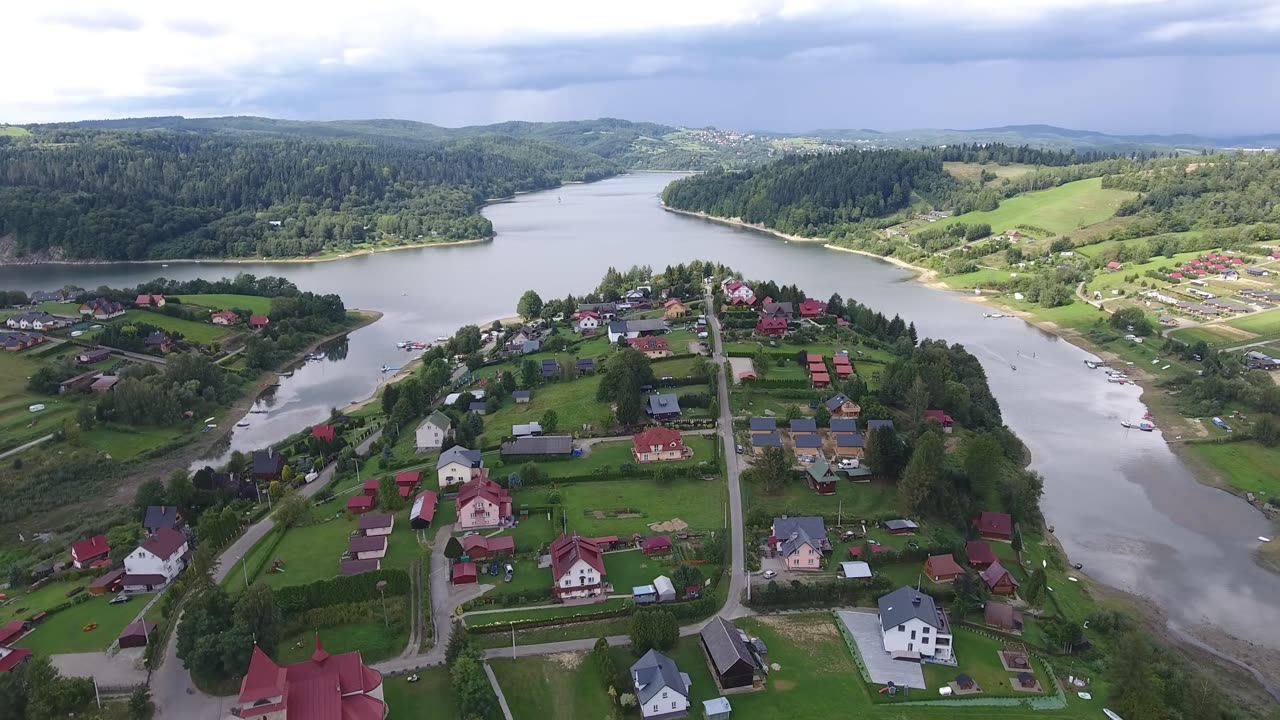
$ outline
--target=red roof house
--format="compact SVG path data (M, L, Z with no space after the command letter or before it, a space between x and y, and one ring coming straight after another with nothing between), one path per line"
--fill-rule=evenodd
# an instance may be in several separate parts
M923 567L924 574L935 582L940 583L950 582L966 573L959 565L951 554L929 556L926 560Z
M165 305L165 299L163 295L159 294L139 294L135 300L135 304L142 307L147 307L153 305L159 307Z
M404 486L415 487L420 481L421 477L421 473L417 471L402 471L395 474L395 483L399 486Z
M980 534L983 538L1002 540L1010 540L1012 533L1012 522L1010 514L997 512L982 512L975 520Z
M647 555L662 554L667 554L671 553L673 548L671 540L667 536L661 535L646 537L641 543L641 549L643 553Z
M1014 595L1019 587L1018 581L997 561L980 573L990 592L1000 595Z
M437 492L427 490L419 494L410 510L410 526L414 529L423 529L431 527L438 501Z
M8 645L19 638L27 630L27 623L22 620L13 620L0 627L0 646Z
M666 338L658 336L644 336L626 340L628 345L632 348L646 354L649 357L662 357L671 355Z
M324 424L312 426L311 431L312 437L323 442L333 442L335 438L335 426Z
M269 324L270 320L267 315L255 314L249 318L249 327L253 329L259 329L265 327Z
M514 539L510 536L502 536L490 538L480 535L472 535L463 538L462 545L465 554L472 560L485 560L497 556L514 554L515 550Z
M781 336L786 334L788 325L786 317L763 317L757 323L755 327L755 332L761 334L773 336Z
M455 585L476 583L478 578L476 564L472 562L460 562L454 564L452 568L452 581Z
M365 495L375 498L379 491L380 480L377 478L371 478L363 482L363 491Z
M25 648L15 648L0 646L0 673L6 672L16 667L32 655L32 650Z
M1183 279L1184 275L1180 272L1171 272L1169 276L1172 278L1179 279Z
M653 426L633 436L633 456L636 461L642 463L680 460L692 455L692 450L685 445L679 432L662 426Z
M211 323L216 325L227 326L235 325L239 321L239 317L235 312L227 310L211 313L210 319Z
M86 568L95 561L104 558L109 555L110 549L104 535L100 534L73 544L70 552L73 566L78 569Z
M348 510L357 514L367 512L373 509L375 502L374 497L366 495L354 495L348 498L346 506Z
M966 543L966 557L969 564L974 568L983 569L997 562L997 558L989 543L981 540L974 540Z
M1108 262L1106 266L1108 270L1112 270L1113 271L1121 269L1123 266L1123 264L1115 261L1110 261L1112 262Z
M829 373L825 372L814 372L811 377L814 387L821 388L829 386L831 382Z
M811 299L806 299L799 304L799 313L801 317L816 317L822 315L826 310L826 303Z
M1234 265L1239 265L1244 263L1243 259L1238 257L1230 258L1230 263Z
M275 720L382 720L387 711L382 695L382 675L364 664L358 650L332 656L324 650L317 633L314 652L309 660L286 666L279 666L255 645L248 670L242 682L238 700L241 706L233 713L241 718L269 717Z
M861 556L862 550L862 546L854 546L849 548L848 554L850 558L857 559ZM873 555L885 552L888 550L885 546L878 544L870 545Z
M953 418L943 410L931 409L925 412L926 420L932 419L937 421L942 427L944 432L950 433L954 423Z
M598 544L592 539L575 534L571 535L562 535L552 542L550 549L553 583L553 593L557 598L566 599L588 597L598 595L603 591L606 571L602 552Z
M477 476L461 486L455 501L459 527L464 530L478 528L499 526L507 518L512 515L512 500L510 494L494 481L482 476Z

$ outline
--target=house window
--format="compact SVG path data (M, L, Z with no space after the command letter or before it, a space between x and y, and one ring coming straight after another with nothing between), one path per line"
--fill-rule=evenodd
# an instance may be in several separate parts
M674 701L673 703L672 701L671 706L673 710L677 709L677 705Z
M926 627L925 626L922 630L922 634L924 635L928 635L930 633L931 629L932 628Z
M664 691L661 696L664 700L668 698L668 693Z
M917 639L916 638L916 632L917 631L913 630L910 633L910 638L913 640Z
M909 652L913 651L913 644L908 642L907 647L907 651Z
M905 625L898 625L897 629L900 633L905 631Z
M921 641L922 645L926 645L929 643L930 639L927 637L923 637Z

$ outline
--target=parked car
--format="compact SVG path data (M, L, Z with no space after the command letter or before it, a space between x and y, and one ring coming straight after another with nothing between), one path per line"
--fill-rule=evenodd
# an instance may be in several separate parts
M735 448L737 454L743 454L744 452L744 448L741 444L737 444Z
M767 579L771 579L776 577L777 573L772 570L764 570L761 576Z
M129 602L133 597L127 593L122 592L110 600L108 604L120 604Z
M843 470L855 469L859 467L859 460L852 458L842 458L839 462L838 467Z

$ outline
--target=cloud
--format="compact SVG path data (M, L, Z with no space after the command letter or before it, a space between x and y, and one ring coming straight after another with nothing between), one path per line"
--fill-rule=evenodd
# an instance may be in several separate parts
M141 29L144 23L141 18L122 9L115 9L107 7L82 9L72 12L65 11L46 17L49 23L91 32L122 31L135 31Z

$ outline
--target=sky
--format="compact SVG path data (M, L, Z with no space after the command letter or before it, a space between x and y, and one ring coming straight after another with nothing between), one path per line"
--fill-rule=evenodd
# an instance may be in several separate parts
M1224 135L1280 131L1280 0L644 0L485 0L311 0L307 3L275 0L61 0L55 3L13 3L4 10L6 70L0 88L0 122L21 123L162 115L257 115L298 119L402 118L453 126L516 120L563 120L610 116L688 126L798 132L818 128L974 128L1035 122L1115 133L1188 132Z

